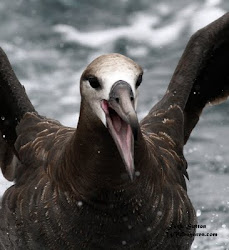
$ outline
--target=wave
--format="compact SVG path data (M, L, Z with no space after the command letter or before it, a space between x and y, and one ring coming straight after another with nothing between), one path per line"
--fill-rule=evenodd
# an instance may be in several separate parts
M140 44L152 47L159 47L168 45L172 43L181 36L182 32L189 28L189 33L192 33L224 14L226 11L219 7L220 0L206 0L202 5L196 4L198 3L191 4L182 9L177 12L169 23L161 27L160 23L161 23L163 16L169 12L171 6L164 4L158 6L159 13L149 14L145 12L139 12L129 17L129 24L112 28L108 28L100 30L92 30L82 31L73 26L64 24L58 24L53 27L54 32L61 34L62 38L65 42L73 42L93 48L100 48L104 45L111 43L114 44L115 41L119 39L127 39ZM141 49L142 54L146 54L148 50Z

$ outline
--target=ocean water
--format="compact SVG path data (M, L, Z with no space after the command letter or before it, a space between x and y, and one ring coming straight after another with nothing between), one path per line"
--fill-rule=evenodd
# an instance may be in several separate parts
M42 114L59 120L65 125L76 127L80 105L79 84L79 78L86 65L97 56L105 53L114 52L122 53L132 58L142 66L145 72L139 100L138 114L141 119L149 110L163 95L183 50L191 35L197 30L220 16L229 10L229 2L225 0L158 0L118 0L114 1L96 0L51 0L47 1L25 0L0 1L0 45L6 52L20 81L26 88L28 94L36 108ZM196 237L191 249L229 250L229 153L228 141L229 119L229 101L218 106L206 108L185 149L185 154L189 164L188 170L190 179L188 183L188 192L197 212L199 225L206 225L206 229L198 229L198 232L211 233L217 233L217 237L202 236ZM6 181L0 175L0 197L12 183Z

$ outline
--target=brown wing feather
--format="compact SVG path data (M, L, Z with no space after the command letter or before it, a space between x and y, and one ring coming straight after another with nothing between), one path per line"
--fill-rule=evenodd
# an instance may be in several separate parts
M62 152L61 150L64 148L64 144L71 136L74 133L75 129L62 126L59 122L49 119L40 116L34 113L26 113L25 115L17 127L17 138L15 144L15 149L13 152L10 145L2 138L0 138L0 165L3 174L6 179L10 181L16 180L17 181L23 176L28 176L31 170L40 169L40 171L47 170L47 164L54 159L58 161ZM25 182L25 177L23 177Z
M20 178L21 174L26 174L27 169L31 167L34 168L41 168L41 170L47 170L47 164L54 160L59 161L62 151L66 143L72 135L76 129L65 127L55 120L45 118L33 113L26 113L24 117L19 124L17 128L17 133L18 137L15 144L16 151L17 151L20 157L20 160L23 164L23 169L17 170L19 171L17 175ZM52 164L55 166L55 163Z
M11 146L3 139L2 134L0 131L0 167L2 171L3 176L9 181L13 181L15 177L15 169L17 165L18 161L18 158L13 151Z
M23 116L27 112L36 112L28 97L26 93L24 88L18 80L16 76L4 51L0 47L0 119L0 129L3 135L4 133L4 138L12 147L16 139L16 133L15 129L18 123Z
M229 12L220 18L194 34L191 38L180 60L169 85L165 95L159 103L153 107L149 114L145 117L141 123L143 127L147 127L148 131L167 131L174 141L181 145L186 143L192 130L195 126L203 109L208 102L215 103L222 101L228 97L229 93L229 74L227 61L229 58ZM169 116L173 118L174 122L169 124L163 124Z
M18 164L18 154L15 149L14 144L17 138L16 127L26 112L36 112L28 97L23 86L21 85L16 76L4 51L0 47L0 167L4 176L7 180L12 181L15 177L15 170Z

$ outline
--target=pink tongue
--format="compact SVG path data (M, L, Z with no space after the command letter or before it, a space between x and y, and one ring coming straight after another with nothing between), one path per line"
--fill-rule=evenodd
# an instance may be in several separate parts
M117 140L120 148L123 153L123 159L127 168L132 169L133 167L132 148L131 141L132 143L132 133L130 125L129 125L125 122L116 114L112 114L111 116L112 124L114 128Z
M112 136L115 141L121 156L127 169L129 173L133 173L134 170L133 151L132 131L130 125L123 121L119 116L114 110L110 110L112 112L109 112L109 107L108 102L104 100L101 102L101 106L106 115L107 121L108 126L110 130Z
M119 133L121 128L122 128L122 121L119 116L116 115L112 117L112 120L114 128L115 129L117 133Z

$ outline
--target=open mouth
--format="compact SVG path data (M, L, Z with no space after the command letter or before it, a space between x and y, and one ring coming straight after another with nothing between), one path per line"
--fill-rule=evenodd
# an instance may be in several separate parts
M101 106L106 116L106 120L108 129L112 137L116 144L122 159L125 165L127 171L130 176L131 179L133 179L134 169L134 161L133 157L134 153L134 142L132 130L131 126L125 121L122 118L111 106L108 101L102 99Z

